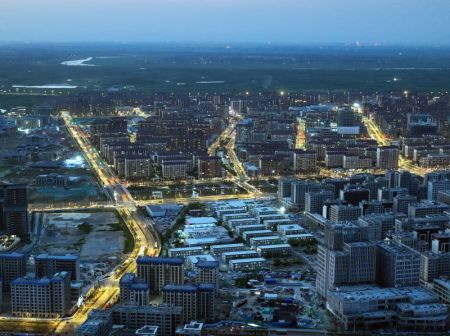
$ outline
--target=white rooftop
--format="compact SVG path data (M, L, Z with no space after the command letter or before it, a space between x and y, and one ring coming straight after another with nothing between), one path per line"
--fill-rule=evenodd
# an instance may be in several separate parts
M215 261L215 258L209 254L204 254L200 255L188 256L187 258L191 264L195 265L197 262L202 261Z
M285 243L283 244L279 244L267 245L263 245L258 247L259 250L268 249L285 248L291 248L291 245Z
M267 259L263 258L259 257L261 258L252 258L236 259L230 260L230 263L235 264L244 263L261 262L265 262L266 260Z
M217 222L217 220L213 217L189 217L187 218L186 219L186 224L189 225L208 224L212 224L210 223L216 224Z
M283 225L278 225L277 228L278 231L293 230L303 230L305 229L301 226L297 224L285 224Z

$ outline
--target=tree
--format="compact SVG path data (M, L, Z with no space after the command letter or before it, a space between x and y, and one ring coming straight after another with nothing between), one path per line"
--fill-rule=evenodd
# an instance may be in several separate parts
M292 247L299 247L300 245L299 241L294 239L289 239L288 242Z

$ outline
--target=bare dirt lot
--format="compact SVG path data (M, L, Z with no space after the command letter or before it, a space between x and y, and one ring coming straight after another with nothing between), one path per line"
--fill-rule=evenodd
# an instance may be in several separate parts
M63 254L69 253L80 255L81 260L88 260L98 262L113 257L121 258L124 247L124 235L120 227L120 222L115 212L101 211L103 212L79 212L47 213L44 221L44 225L40 240L38 244L38 249L40 253Z

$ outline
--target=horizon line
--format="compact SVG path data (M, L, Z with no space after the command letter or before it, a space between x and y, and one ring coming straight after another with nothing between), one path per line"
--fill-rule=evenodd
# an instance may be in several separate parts
M49 40L24 41L10 40L0 40L0 45L94 45L98 44L103 45L126 45L155 46L161 45L168 46L207 46L222 47L226 49L231 49L234 47L255 46L274 47L336 47L375 48L398 47L421 48L419 47L434 48L445 48L450 47L450 42L442 43L416 43L406 42L402 43L360 42L359 41L353 42L271 42L255 41L251 42L241 41L169 41L128 41L100 40L96 41L56 40L51 41Z

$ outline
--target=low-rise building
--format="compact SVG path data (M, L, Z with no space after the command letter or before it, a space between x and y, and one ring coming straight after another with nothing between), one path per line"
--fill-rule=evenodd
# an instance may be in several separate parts
M236 229L241 226L256 225L256 218L252 217L249 216L251 215L248 215L249 217L233 219L229 219L225 221L226 224L228 228L232 229Z
M177 327L182 324L182 314L183 308L179 306L164 304L158 306L150 305L143 306L126 304L117 304L112 309L113 324L122 325L130 329L138 329L145 325L149 325L158 326L159 336L173 336Z
M305 232L305 229L301 226L297 224L292 224L290 225L279 225L277 228L277 232L281 234L282 235L301 234Z
M158 334L158 326L152 326L146 325L136 330L135 335L146 336L157 336Z
M203 254L204 250L202 247L198 246L193 246L195 247L190 247L172 248L168 249L168 256L171 257L183 257Z
M263 230L247 231L243 232L242 236L245 241L250 242L250 239L254 237L260 237L273 236L274 234L272 230L264 229Z
M313 240L315 239L313 235L308 233L303 233L305 234L293 234L285 235L284 237L286 242L293 241L309 240Z
M254 250L244 250L240 251L226 252L221 255L223 262L227 263L231 260L239 259L243 259L254 258L259 257L258 253Z
M95 309L90 312L86 321L78 328L76 336L108 336L112 328L112 315L110 310L105 310Z
M351 286L329 291L327 299L327 309L342 323L345 328L350 330L359 328L368 329L373 328L377 329L385 327L403 329L419 332L443 331L447 329L448 320L449 318L447 305L439 304L437 296L426 289L419 287L395 288L382 288L375 286Z
M238 259L230 260L229 264L230 270L235 271L244 271L242 272L260 270L266 268L267 266L267 260L264 258L259 257L259 258Z
M257 247L257 252L258 252L260 256L264 257L273 256L285 256L291 254L292 250L290 244L277 244L273 245L264 245Z
M446 277L441 277L439 278L435 278L433 281L432 288L433 292L437 294L439 298L440 302L447 304L447 305L450 304L450 280Z
M257 231L264 230L266 229L265 225L261 224L254 224L250 225L242 225L237 227L236 229L236 233L240 236L242 236L244 232L251 231Z
M243 243L234 243L232 244L228 244L212 245L210 246L210 250L213 255L220 256L224 253L227 252L238 251L247 249Z
M277 235L270 235L272 236L252 237L250 240L250 245L255 248L264 245L271 245L284 243L284 239L281 237Z

